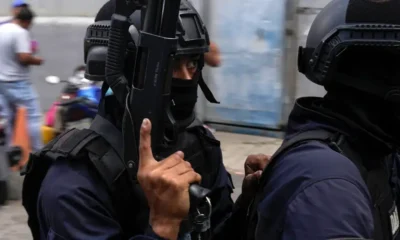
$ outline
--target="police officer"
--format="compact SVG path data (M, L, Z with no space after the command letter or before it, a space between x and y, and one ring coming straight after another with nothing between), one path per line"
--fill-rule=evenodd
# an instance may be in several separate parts
M399 239L399 219L398 212L400 183L399 178L400 110L400 67L399 35L400 31L399 0L332 0L317 16L310 29L305 47L299 48L299 71L306 75L309 80L325 87L327 93L323 98L307 97L298 99L289 117L288 128L283 144L272 157L268 166L264 169L259 182L259 188L242 223L242 229L233 219L225 225L225 229L216 239L341 239ZM168 236L161 230L157 230L161 236Z
M77 159L79 154L73 154L74 150L67 152L64 147L74 147L88 140L87 138L77 140L72 137L74 130L61 135L36 155L39 159L31 158L24 184L24 205L28 212L30 218L29 223L34 236L40 235L40 239L128 239L147 230L149 219L149 212L148 205L152 207L152 202L144 202L141 191L133 191L125 179L127 170L122 169L121 174L112 179L111 185L115 183L115 188L109 191L108 185L103 181L103 177L111 177L109 173L119 166L123 143L123 137L121 131L124 108L118 102L114 95L110 94L101 100L98 116L94 120L90 130L100 136L105 145L98 146L94 149L84 148L91 153ZM167 159L161 163L168 162L169 159L183 158L184 153L186 162L168 167L183 168L183 174L187 173L198 182L200 173L202 178L201 185L211 190L210 198L213 208L211 215L211 232L232 213L233 202L230 196L233 188L231 179L222 162L222 154L219 143L208 130L203 127L195 117L194 109L197 98L197 91L203 65L204 54L208 46L198 46L197 50L190 44L180 48L182 52L174 61L171 94L174 103L171 107L171 111L179 126L177 142L167 147L160 155ZM112 0L105 4L96 17L96 21L110 20L116 2ZM93 154L99 154L103 152L102 159L106 159L102 164L111 163L111 167L104 169L107 174L102 175L97 172L98 166L91 161ZM161 188L165 191L170 191L168 186L159 181L151 188ZM183 0L183 10L193 9L192 5ZM179 239L191 239L189 234L181 231ZM170 195L169 203L158 207L167 208L174 200L175 196ZM47 156L52 158L53 163L46 167L40 165L46 164ZM160 220L158 216L155 220L151 210L150 215L150 221ZM103 89L104 96L108 87L105 83ZM183 152L174 154L178 149ZM39 173L48 169L44 174ZM167 176L168 171L162 173ZM138 29L140 24L136 23Z

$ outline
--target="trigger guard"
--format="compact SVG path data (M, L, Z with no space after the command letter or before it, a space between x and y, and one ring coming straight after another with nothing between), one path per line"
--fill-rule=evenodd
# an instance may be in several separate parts
M197 184L193 184L189 187L190 201L191 208L196 208L198 205L200 203L205 200L205 199L207 196L211 191L211 190L204 188Z

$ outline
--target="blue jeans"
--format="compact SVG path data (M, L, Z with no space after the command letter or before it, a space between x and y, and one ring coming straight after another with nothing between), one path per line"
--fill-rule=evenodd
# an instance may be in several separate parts
M27 112L28 131L30 136L30 144L33 152L34 151L40 150L43 146L42 142L41 129L42 118L38 96L31 82L23 80L25 81L20 81L10 82L0 81L0 93L3 97L2 108L3 106L2 115L6 117L8 121L6 132L7 136L7 146L11 145L12 136L13 132L13 123L14 111L15 107L22 106L26 108Z

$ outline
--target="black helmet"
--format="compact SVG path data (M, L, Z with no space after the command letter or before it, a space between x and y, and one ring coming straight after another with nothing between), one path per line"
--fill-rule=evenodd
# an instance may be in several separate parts
M388 100L398 99L400 91L400 45L400 15L398 11L400 7L400 0L332 0L317 16L310 29L305 47L299 47L298 64L299 71L314 83L325 86L329 91L329 87L339 83Z
M103 6L96 18L96 22L88 27L86 33L84 45L84 58L87 66L85 76L87 79L95 81L105 81L105 66L107 51L109 32L112 14L115 7L115 0L111 0ZM198 13L191 3L186 0L182 0L181 2L176 35L178 38L177 55L182 55L203 54L209 51L209 36L207 30ZM142 27L142 18L144 14L142 16L142 9L138 9L131 14L130 18L131 26L129 30L131 38L128 46L131 46L131 49L135 49L138 38L138 32ZM100 13L104 16L99 17ZM199 66L200 70L203 66Z
M206 28L199 15L197 11L189 1L185 0L181 1L180 10L177 26L176 37L178 38L177 55L182 55L203 54L209 51L209 36ZM138 29L142 29L142 24L143 20L142 11L135 11L130 17L131 24L133 25Z

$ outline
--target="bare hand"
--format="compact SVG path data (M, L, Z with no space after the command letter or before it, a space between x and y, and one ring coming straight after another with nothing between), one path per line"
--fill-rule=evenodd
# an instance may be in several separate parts
M210 43L210 51L204 54L204 59L206 64L212 67L217 67L221 65L221 54L219 49L217 45L213 42Z
M187 217L190 208L189 193L189 186L193 183L197 183L201 181L201 176L194 171L189 162L185 161L183 152L178 152L159 162L154 159L151 147L151 123L147 118L143 122L140 133L140 144L139 151L140 159L139 163L138 180L147 198L150 209L150 223L154 231L160 236L169 239L176 239L179 231L179 227L182 220Z
M243 181L242 188L242 199L244 203L248 204L254 197L257 191L258 187L258 183L264 169L269 163L271 159L271 156L262 154L259 154L255 155L249 155L246 160L244 165L245 171L245 177Z
M36 62L36 65L42 65L44 61L42 58L38 57L34 57Z

